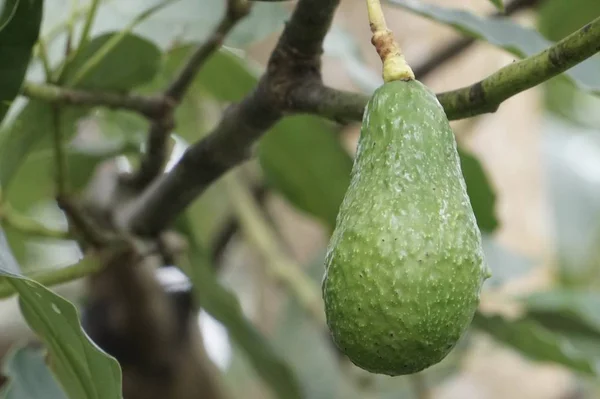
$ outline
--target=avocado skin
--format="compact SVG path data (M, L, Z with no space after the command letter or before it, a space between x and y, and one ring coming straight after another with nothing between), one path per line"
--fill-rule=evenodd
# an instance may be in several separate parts
M468 327L478 306L481 286L490 273L484 259L480 234L463 179L454 135L444 111L435 94L417 80L388 82L376 90L366 107L349 187L339 210L335 228L328 247L322 288L328 325L335 343L355 365L370 372L392 376L416 373L438 363L447 356Z

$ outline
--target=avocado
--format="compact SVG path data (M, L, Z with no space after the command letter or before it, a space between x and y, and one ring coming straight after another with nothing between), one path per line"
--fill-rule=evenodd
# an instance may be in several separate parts
M334 229L327 250L322 288L328 327L336 344L355 365L370 372L394 376L416 373L438 363L447 356L468 327L478 306L482 284L491 274L484 259L480 234L467 192L460 165L455 138L445 113L435 94L418 80L390 80L377 89L366 106L349 188L339 209Z

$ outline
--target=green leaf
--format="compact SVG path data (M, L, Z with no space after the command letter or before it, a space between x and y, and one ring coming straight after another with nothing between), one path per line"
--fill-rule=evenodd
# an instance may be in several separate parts
M579 291L571 289L557 289L549 291L535 293L523 298L523 302L526 307L528 317L537 321L552 330L571 331L590 336L600 341L600 293L588 291Z
M236 297L220 284L206 256L206 251L202 248L192 232L192 219L185 215L178 224L182 232L190 238L190 254L193 265L189 270L198 302L212 316L226 327L230 336L246 353L255 370L272 389L278 398L285 399L298 399L303 398L301 390L295 377L289 366L274 351L270 344L260 333L245 317Z
M553 44L534 29L525 28L513 22L508 18L485 18L460 9L444 8L424 3L414 0L388 0L388 2L425 17L455 28L459 32L477 39L482 39L515 55L522 58L536 54L544 50ZM596 55L563 73L572 80L580 89L600 94L600 56Z
M97 63L91 67L85 77L76 87L80 88L112 90L129 90L152 79L159 68L160 56L159 50L150 43L132 35L127 35ZM42 143L50 141L52 135L50 133L54 123L51 106L39 101L31 100L20 113L14 122L4 128L0 133L0 183L5 192L19 168L32 150ZM112 35L105 35L91 41L81 55L75 58L69 68L66 76L68 80L73 78L90 57L108 41ZM63 130L62 136L67 139L73 136L76 126L76 121L87 113L91 109L83 107L63 107L61 122Z
M504 7L503 0L488 0L500 11L504 11Z
M45 351L39 348L29 347L16 347L8 354L4 365L3 372L9 379L8 383L5 389L0 391L0 397L7 399L66 399L64 392L57 383L45 362Z
M478 159L466 150L459 148L458 150L460 158L462 171L467 187L467 192L480 229L485 232L492 232L498 227L498 221L495 214L496 196L484 170Z
M295 206L319 219L332 231L335 225L338 210L350 182L350 174L352 167L352 158L343 147L331 125L319 118L305 115L285 118L263 137L259 144L259 160L264 172L268 184L279 191Z
M596 0L554 0L542 2L538 8L537 19L537 25L540 32L549 40L558 41L600 16L600 3ZM552 79L544 85L544 95L546 107L554 113L584 126L600 128L600 115L597 111L600 107L600 97L580 90L576 87L563 79Z
M220 0L179 0L137 25L134 30L135 33L152 41L164 49L171 47L174 42L192 42L203 43L218 25L225 11L226 3ZM286 6L281 4L257 4L253 5L250 15L239 22L225 40L225 45L237 47L246 47L282 29L289 14ZM134 17L164 0L129 0L125 2L115 1L103 2L98 11L96 20L92 31L94 35L108 31L124 29Z
M50 366L55 376L70 399L121 399L121 374L118 362L98 348L87 336L82 329L75 306L65 299L38 283L19 274L19 268L6 243L4 233L0 231L0 274L18 292L21 311L27 323L46 345L50 356Z
M511 347L529 359L541 362L550 362L560 364L574 371L594 376L600 375L600 363L591 356L579 351L567 340L563 337L554 333L531 319L508 320L500 316L486 316L478 312L473 319L473 326L487 333L500 342Z
M161 56L160 51L156 46L147 40L131 34L125 34L102 58L97 58L98 54L103 54L120 33L116 32L105 34L95 38L70 62L63 80L69 85L74 84L77 88L86 89L121 90L126 91L143 84L153 79L159 69Z
M0 122L2 121L15 98L19 93L23 80L27 71L32 54L32 50L38 38L42 18L43 4L42 0L21 1L17 0L6 0L0 14L0 23L2 27L0 31L0 73Z

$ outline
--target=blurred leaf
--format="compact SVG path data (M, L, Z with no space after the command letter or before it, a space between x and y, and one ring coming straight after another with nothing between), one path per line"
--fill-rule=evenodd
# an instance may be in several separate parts
M36 282L18 274L19 268L7 245L4 233L0 230L0 274L18 292L20 309L27 323L46 345L50 355L50 366L62 387L71 399L121 399L121 374L118 362L99 349L82 330L76 308L68 301Z
M464 34L475 38L484 40L495 46L502 48L515 55L522 58L536 54L544 50L553 44L536 31L519 25L513 22L508 18L485 18L460 9L444 8L414 0L388 0L389 3L397 5L402 8L452 27ZM600 93L600 56L596 55L570 69L564 73L581 89L592 92Z
M33 47L37 41L42 18L43 0L20 1L16 0L6 0L1 10L0 21L1 28L0 33L0 67L2 71L0 75L0 122L3 120L12 102L19 93L21 86L30 62Z
M474 327L486 332L500 342L513 348L526 357L536 361L557 363L567 367L574 371L595 376L599 374L600 362L587 354L579 351L566 339L556 334L530 319L509 320L499 316L486 316L477 312L472 322Z
M3 374L9 377L9 381L4 391L0 390L0 397L7 399L65 399L67 398L50 371L45 362L45 350L39 348L29 347L17 347L8 354L5 361Z
M201 70L198 75L199 84L218 100L228 102L239 101L254 88L258 80L258 72L257 68L251 68L247 61L229 50L222 49L210 58Z
M600 248L597 243L600 238L600 177L600 135L597 130L584 128L547 114L542 119L541 132L543 130L542 141L544 177L546 184L553 226L553 240L559 279L561 284L581 287L593 287L600 282L600 270L597 265L600 260Z
M360 47L356 41L355 37L347 30L335 24L334 24L328 33L325 39L324 46L325 54L329 57L334 57L342 61L343 65L352 80L362 92L371 93L383 84L383 80L382 76L366 63Z
M126 35L123 39L94 66L77 87L94 88L109 90L129 90L153 78L159 66L160 52L149 42L131 35ZM0 133L0 183L6 192L15 174L30 152L38 144L44 140L50 140L50 132L54 125L51 106L39 101L31 100L10 126L6 126ZM65 139L71 138L76 129L75 122L90 110L83 107L64 107L61 117L61 124ZM95 39L90 42L81 56L74 59L72 66L68 70L67 79L77 73L78 67L85 64L85 59L89 59L102 44L109 40L111 35L107 35Z
M164 49L171 47L174 43L189 42L201 43L213 32L225 11L225 2L218 0L179 0L152 16L135 27L133 32L152 41ZM273 33L282 29L285 22L289 15L286 5L271 3L262 4L257 2L252 8L250 15L237 24L231 33L226 39L225 44L236 47L244 47L264 39ZM121 1L103 2L98 12L96 21L92 30L94 35L110 31L123 29L138 14L162 2L162 0L129 0L125 2Z
M498 242L492 235L484 233L482 236L482 243L486 261L492 271L492 277L486 281L484 288L501 286L512 280L523 276L530 271L534 266L532 260L520 254L514 252L508 249Z
M504 7L503 0L489 0L498 10L503 11L504 11Z
M159 69L161 53L155 45L145 39L129 34L125 34L112 49L99 59L97 63L93 62L97 54L106 51L104 47L120 34L119 32L105 34L95 38L70 62L63 80L69 85L74 82L76 87L83 89L121 90L125 91L152 80Z
M541 3L537 15L538 29L548 39L556 41L561 39L590 22L600 15L600 3L596 0L549 0ZM600 108L600 98L579 89L565 80L556 78L549 81L544 85L546 107L554 113L584 126L600 128L600 113L596 111Z
M199 245L192 232L193 221L185 215L178 224L182 232L190 238L189 250L192 266L189 270L197 299L203 309L226 327L230 336L245 352L256 371L272 389L278 398L302 398L303 396L293 373L287 364L278 356L269 343L244 316L236 297L221 285L211 268L205 252Z
M470 153L463 149L459 148L458 151L460 157L462 172L466 183L468 195L480 229L484 232L493 232L499 224L495 214L496 196L484 170L478 159Z
M596 0L546 0L541 3L538 8L537 18L539 31L548 39L554 41L560 40L587 24L600 15L600 3Z
M557 289L552 291L538 292L524 298L523 301L526 308L528 317L537 321L546 327L553 330L571 331L591 336L598 340L600 346L600 293L565 289Z
M289 201L300 209L318 218L332 231L335 225L338 210L350 182L350 174L352 167L352 158L342 146L332 125L319 118L310 116L296 116L285 118L266 134L259 143L259 160L269 185L281 192Z

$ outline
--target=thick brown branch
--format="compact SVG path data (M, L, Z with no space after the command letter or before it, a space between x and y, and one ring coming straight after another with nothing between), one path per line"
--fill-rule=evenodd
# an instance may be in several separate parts
M142 235L156 235L170 224L180 212L184 209L213 182L229 170L247 159L252 145L291 108L291 94L294 88L308 82L320 82L320 58L323 42L329 28L339 0L300 0L270 58L266 73L261 79L254 91L241 102L230 106L219 125L204 139L187 150L177 165L168 173L153 182L137 200L124 209L118 218L123 227Z
M248 14L251 5L245 0L229 0L224 17L210 37L193 53L178 75L164 92L164 98L168 98L170 102L175 107L182 100L198 72L207 60L222 44L226 36L241 19ZM167 144L170 131L174 128L173 111L174 107L163 118L154 120L148 134L147 151L142 160L139 170L131 178L131 182L137 189L142 189L152 182L162 171L168 155Z

